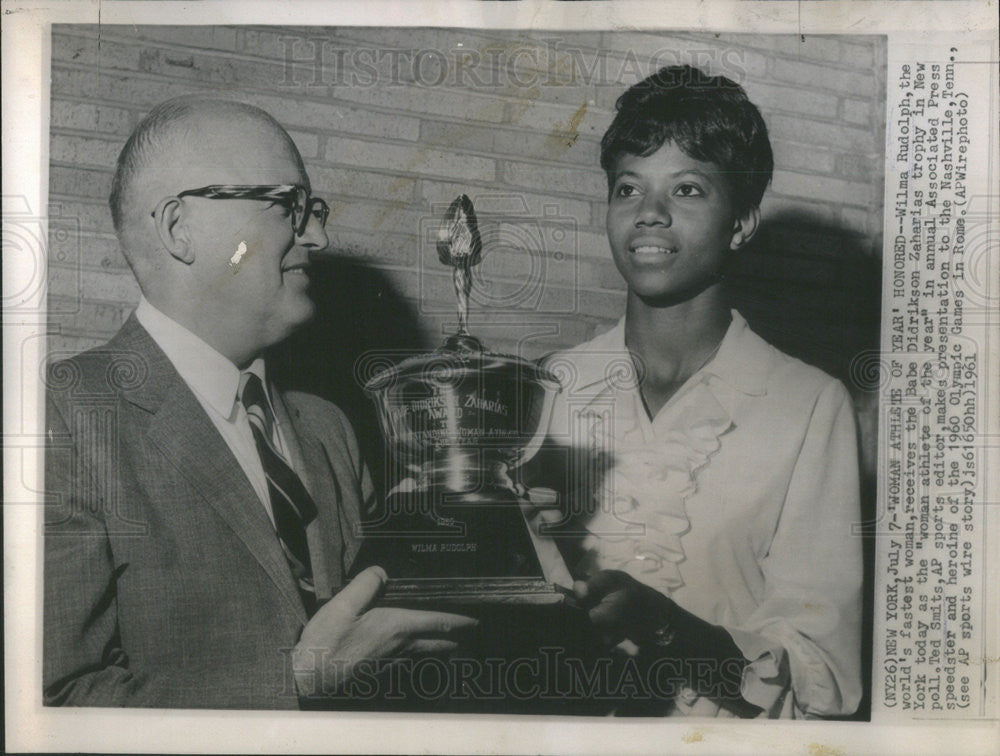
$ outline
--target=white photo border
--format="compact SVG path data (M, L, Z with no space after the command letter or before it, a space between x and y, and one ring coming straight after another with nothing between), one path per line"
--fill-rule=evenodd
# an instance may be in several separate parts
M21 366L39 364L44 352L44 291L36 316L4 317L4 503L4 543L6 748L10 751L193 752L341 752L632 753L676 751L698 753L993 753L1000 729L997 712L981 721L915 722L905 724L776 722L721 723L713 720L614 720L461 715L329 714L298 712L54 709L41 707L41 507L30 505L41 497L41 430L38 421L41 387L38 381L23 380ZM388 18L393 26L501 27L511 29L709 29L722 32L825 34L888 33L890 45L914 46L977 33L993 33L991 53L982 63L997 67L995 4L977 1L859 2L671 2L667 13L662 2L367 2L200 2L3 2L3 188L5 216L14 201L23 201L29 213L47 207L48 183L49 34L52 23L163 24L266 24L277 16L300 25L379 25ZM34 261L3 255L5 304L38 276ZM996 177L996 92L991 92L989 158ZM989 355L989 406L997 406L997 352ZM993 605L989 619L995 650L998 613ZM988 501L1000 501L994 475ZM1000 584L994 562L988 584ZM989 534L996 547L996 515Z

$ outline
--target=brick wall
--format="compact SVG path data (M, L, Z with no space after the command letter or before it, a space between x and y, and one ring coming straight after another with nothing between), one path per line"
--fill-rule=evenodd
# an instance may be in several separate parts
M884 38L634 33L526 33L427 29L223 27L101 27L55 25L53 32L50 197L53 214L79 220L82 238L64 234L50 243L51 347L72 352L101 342L115 331L137 300L138 290L117 247L106 204L114 159L135 123L156 102L186 92L216 92L261 105L287 126L305 158L315 192L331 200L329 264L316 284L323 318L308 337L332 350L436 345L455 320L450 280L433 253L432 221L458 192L470 194L480 214L487 255L479 268L472 323L491 346L532 356L576 343L613 323L624 309L624 287L609 257L603 226L606 184L598 165L599 140L623 89L665 63L690 62L737 79L761 108L770 130L778 169L763 206L765 223L757 242L730 274L737 301L756 327L781 346L844 376L849 358L876 333L882 197ZM333 327L369 336L349 346Z

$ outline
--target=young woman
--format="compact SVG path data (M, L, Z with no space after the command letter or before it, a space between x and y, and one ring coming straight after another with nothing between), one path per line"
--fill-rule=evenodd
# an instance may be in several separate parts
M840 382L768 345L727 302L719 271L754 235L774 161L761 113L736 83L682 65L665 68L623 93L602 144L601 162L609 181L607 233L614 262L629 288L625 316L611 331L551 359L548 365L566 380L553 417L552 436L577 454L568 519L581 526L570 568L575 570L575 593L606 642L634 655L652 675L673 675L671 713L722 716L824 716L852 714L860 700L861 540L852 530L860 515L854 415L851 400Z

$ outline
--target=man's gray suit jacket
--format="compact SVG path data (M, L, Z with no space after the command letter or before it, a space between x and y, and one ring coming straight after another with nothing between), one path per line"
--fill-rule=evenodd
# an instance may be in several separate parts
M47 372L47 413L43 683L45 704L247 708L298 708L289 657L308 618L268 516L238 462L197 399L133 315L107 345L52 365ZM318 518L307 528L318 598L327 598L338 589L358 549L355 527L374 495L350 423L336 406L309 394L288 392L271 397L294 465L317 503Z

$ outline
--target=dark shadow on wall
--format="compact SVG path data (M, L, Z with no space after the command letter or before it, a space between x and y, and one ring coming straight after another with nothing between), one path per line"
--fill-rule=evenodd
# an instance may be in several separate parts
M313 263L311 277L311 293L318 310L312 322L275 350L269 363L275 366L276 377L285 387L307 391L332 401L346 413L356 432L364 459L369 463L378 492L385 492L386 450L382 441L374 404L364 394L357 370L358 361L375 350L387 352L391 362L396 364L404 353L432 348L423 339L416 307L397 293L385 275L376 269L347 258L332 256Z
M808 216L788 213L765 221L749 246L734 257L726 271L726 280L732 300L760 335L781 350L819 367L843 381L853 394L863 387L855 385L850 372L851 361L859 352L878 347L881 293L881 259L868 252L866 239L814 220Z
M864 694L858 712L850 719L869 720L871 700L871 658L873 623L874 541L873 526L876 513L876 468L878 395L873 389L878 382L862 369L866 354L879 348L881 304L881 257L868 250L868 240L805 215L786 213L764 222L749 247L733 258L724 275L732 301L760 336L786 353L818 367L840 379L849 390L858 413L861 455L861 522L864 526L863 663Z

